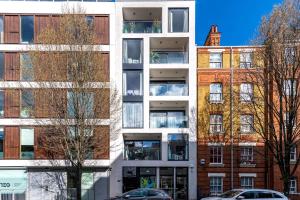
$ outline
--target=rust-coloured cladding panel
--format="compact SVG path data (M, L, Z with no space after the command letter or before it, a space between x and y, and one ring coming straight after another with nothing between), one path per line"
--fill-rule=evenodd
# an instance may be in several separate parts
M96 36L96 42L100 44L106 45L109 44L109 17L107 16L95 16L94 20Z
M43 138L43 130L46 128L40 127L35 127L34 132L34 151L35 159L47 159L47 155L42 143L43 139L42 136Z
M14 44L20 43L20 19L18 15L6 15L4 18L4 39L5 43L9 43Z
M19 127L11 127L7 126L9 127L5 127L5 134L4 153L4 158L7 159L19 159L20 155L20 140Z
M50 91L46 90L39 90L35 91L35 116L38 118L47 118L53 116L53 113L51 109L49 97L51 97Z
M19 54L15 52L11 52L9 53L5 53L5 74L4 79L7 81L16 81L20 80L20 61Z
M34 35L35 33L34 39L35 37L35 41L37 44L37 40L39 35L43 30L44 29L48 27L46 26L50 26L50 16L46 15L37 15L39 16L35 16L35 20L34 21L35 25L33 26L35 26L34 31L35 29Z
M4 112L4 117L7 118L16 118L20 116L20 91L18 90L5 90L5 98L4 103L5 101Z
M105 89L103 88L104 89L99 89L96 91L95 100L95 114L97 118L104 119L109 119L110 117L110 90L106 88ZM100 90L102 91L99 91Z
M100 127L96 127L96 129L94 131L95 140L93 141L96 141L94 151L94 159L109 159L110 144L109 139L110 139L109 132L109 126L102 126Z

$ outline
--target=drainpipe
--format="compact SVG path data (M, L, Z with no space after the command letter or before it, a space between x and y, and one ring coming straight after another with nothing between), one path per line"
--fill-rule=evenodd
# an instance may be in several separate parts
M231 189L235 188L234 187L233 181L234 177L234 166L233 168L234 160L234 156L233 137L233 102L234 104L233 99L234 99L233 96L233 50L231 46L230 48L230 138L231 156Z

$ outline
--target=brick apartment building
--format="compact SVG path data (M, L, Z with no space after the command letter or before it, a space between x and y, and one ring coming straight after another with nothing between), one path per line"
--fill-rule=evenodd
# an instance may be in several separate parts
M205 196L211 194L217 194L235 188L268 188L280 191L283 190L280 178L280 172L273 159L266 151L264 142L260 136L252 130L253 125L258 122L254 115L247 108L246 104L251 102L255 97L257 85L252 84L247 78L243 78L254 63L253 55L256 49L262 47L248 46L220 46L221 33L218 31L217 26L212 26L205 42L204 46L198 46L197 51L198 58L197 79L198 115L198 136L197 140L198 148L197 152L198 160L198 196ZM299 169L296 170L295 177L291 183L290 191L295 199L299 198L297 184ZM291 154L291 164L293 164L297 155L298 147Z

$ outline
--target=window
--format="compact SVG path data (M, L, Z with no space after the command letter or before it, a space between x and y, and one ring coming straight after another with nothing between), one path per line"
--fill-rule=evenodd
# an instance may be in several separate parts
M254 177L241 177L241 188L246 189L250 189L254 188Z
M249 83L242 83L240 86L240 100L243 102L249 102L253 100L253 85Z
M221 146L211 146L210 149L210 164L223 164L223 147Z
M4 80L4 71L5 67L4 58L4 53L1 53L0 51L0 80Z
M0 16L0 43L4 43L4 25L3 16Z
M189 27L188 10L189 9L183 8L171 8L173 9L169 9L169 32L188 32Z
M4 115L4 91L1 91L0 89L0 117L3 117Z
M33 79L33 67L31 62L30 57L28 53L21 53L20 56L20 60L21 76L21 80L24 81L32 81Z
M188 146L189 142L188 139L188 135L184 134L168 134L168 160L177 160L175 161L182 160L188 160Z
M29 90L22 90L21 93L21 111L20 116L24 118L34 117L34 96L33 91Z
M210 53L210 68L222 68L222 53Z
M156 110L154 111L150 111L150 128L186 128L187 126L187 118L185 115L185 111L162 111Z
M124 141L124 150L125 148L124 155L124 159L127 160L160 160L160 141L152 141L148 140L140 141L126 140L128 141Z
M296 146L292 146L294 147L291 147L290 152L290 161L294 161L294 163L297 159L297 150Z
M21 128L20 132L21 132L21 151L21 159L33 159L34 157L34 129L32 128Z
M241 150L241 164L251 164L253 161L253 156L254 158L253 151L253 147L241 147L240 152Z
M252 68L252 58L253 54L250 52L244 52L240 54L240 68L246 69L248 68Z
M294 178L290 180L290 189L289 190L291 194L296 193L297 193L297 180L298 179Z
M89 28L92 29L94 22L94 17L92 16L87 16L85 17L86 21L86 22Z
M285 112L284 115L283 120L284 118L284 125L286 129L292 127L292 129L295 129L297 125L297 115L292 116L291 115L293 114L289 112ZM291 119L291 123L289 120L291 116Z
M0 159L3 159L4 155L4 128L2 127L0 127Z
M222 96L222 84L220 83L212 83L214 84L210 84L210 102L221 102L223 97Z
M223 133L223 116L220 114L213 114L211 115L210 116L210 133L216 134Z
M240 118L240 127L241 133L249 133L253 132L253 115L241 115Z
M210 194L213 195L221 194L223 191L223 178L221 177L210 177Z
M76 93L72 92L67 92L67 102L68 116L71 118L79 118L77 117L84 118L92 118L94 113L94 93L90 92L80 92Z
M132 64L141 64L142 62L142 52L143 54L142 47L142 40L138 39L124 39L123 42L123 63Z
M143 95L143 76L142 71L138 71L132 70L130 71L123 71L123 95L126 96L139 96Z
M127 103L123 103L123 128L142 128L143 126L143 103L125 102Z
M284 57L285 55L285 60L287 63L288 64L293 64L295 62L296 58L296 49L293 47L287 47L286 49L285 47Z
M34 34L34 17L32 16L21 16L21 42L24 43L31 43L33 42Z
M284 80L283 85L283 89L284 95L289 96L295 96L297 92L297 81L292 79L287 79L289 80Z

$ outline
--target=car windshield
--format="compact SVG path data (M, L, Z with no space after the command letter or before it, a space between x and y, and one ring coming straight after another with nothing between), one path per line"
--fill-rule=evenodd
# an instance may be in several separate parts
M242 192L243 191L234 190L230 190L232 191L228 191L220 195L219 197L226 198L230 198L234 197Z

